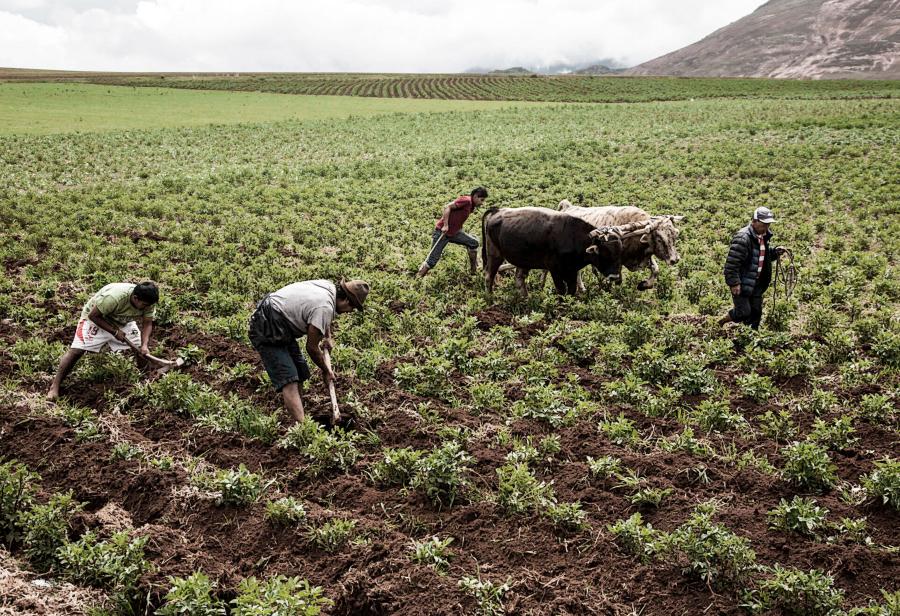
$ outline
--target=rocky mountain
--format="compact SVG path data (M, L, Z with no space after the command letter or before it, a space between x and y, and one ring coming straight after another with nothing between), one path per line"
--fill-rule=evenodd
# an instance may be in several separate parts
M630 69L624 74L633 75L716 76L793 78L849 78L900 79L900 0L771 0L747 16L718 30L698 42Z

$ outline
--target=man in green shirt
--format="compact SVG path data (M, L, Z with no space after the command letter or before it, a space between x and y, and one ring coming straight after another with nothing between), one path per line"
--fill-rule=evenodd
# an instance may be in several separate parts
M147 355L159 293L157 286L152 282L143 282L139 284L119 283L108 284L90 298L83 308L71 347L62 358L57 372L47 396L49 400L58 399L61 383L85 352L101 352L108 348L112 351L128 350L129 346L126 341L139 348L142 355Z

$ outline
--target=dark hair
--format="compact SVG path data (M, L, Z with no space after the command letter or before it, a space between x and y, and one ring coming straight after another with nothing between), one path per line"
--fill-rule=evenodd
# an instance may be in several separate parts
M335 285L336 287L336 301L345 300L349 301L349 297L344 288L339 283Z
M133 294L136 298L148 304L156 304L159 300L159 290L155 283L150 281L146 281L138 284L134 287Z
M479 197L485 200L488 196L488 192L486 188L479 186L472 190L470 196L474 198L475 197Z

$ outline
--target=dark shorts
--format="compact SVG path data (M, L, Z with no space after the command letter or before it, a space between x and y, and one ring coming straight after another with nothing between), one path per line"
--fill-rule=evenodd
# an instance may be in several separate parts
M255 350L259 353L267 373L275 390L280 392L285 385L295 382L302 383L310 378L310 369L295 337L291 334L287 325L280 314L270 308L264 299L251 317L249 325L249 338Z
M285 385L295 382L303 383L310 378L310 369L297 341L293 339L290 343L275 345L269 344L253 345L261 358L267 373L275 390L280 392Z

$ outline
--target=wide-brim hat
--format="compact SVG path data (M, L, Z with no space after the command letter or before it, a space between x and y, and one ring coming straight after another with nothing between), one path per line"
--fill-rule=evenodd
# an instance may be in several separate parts
M341 279L339 284L346 294L352 306L361 312L364 308L364 303L370 291L370 286L365 280L348 280Z

